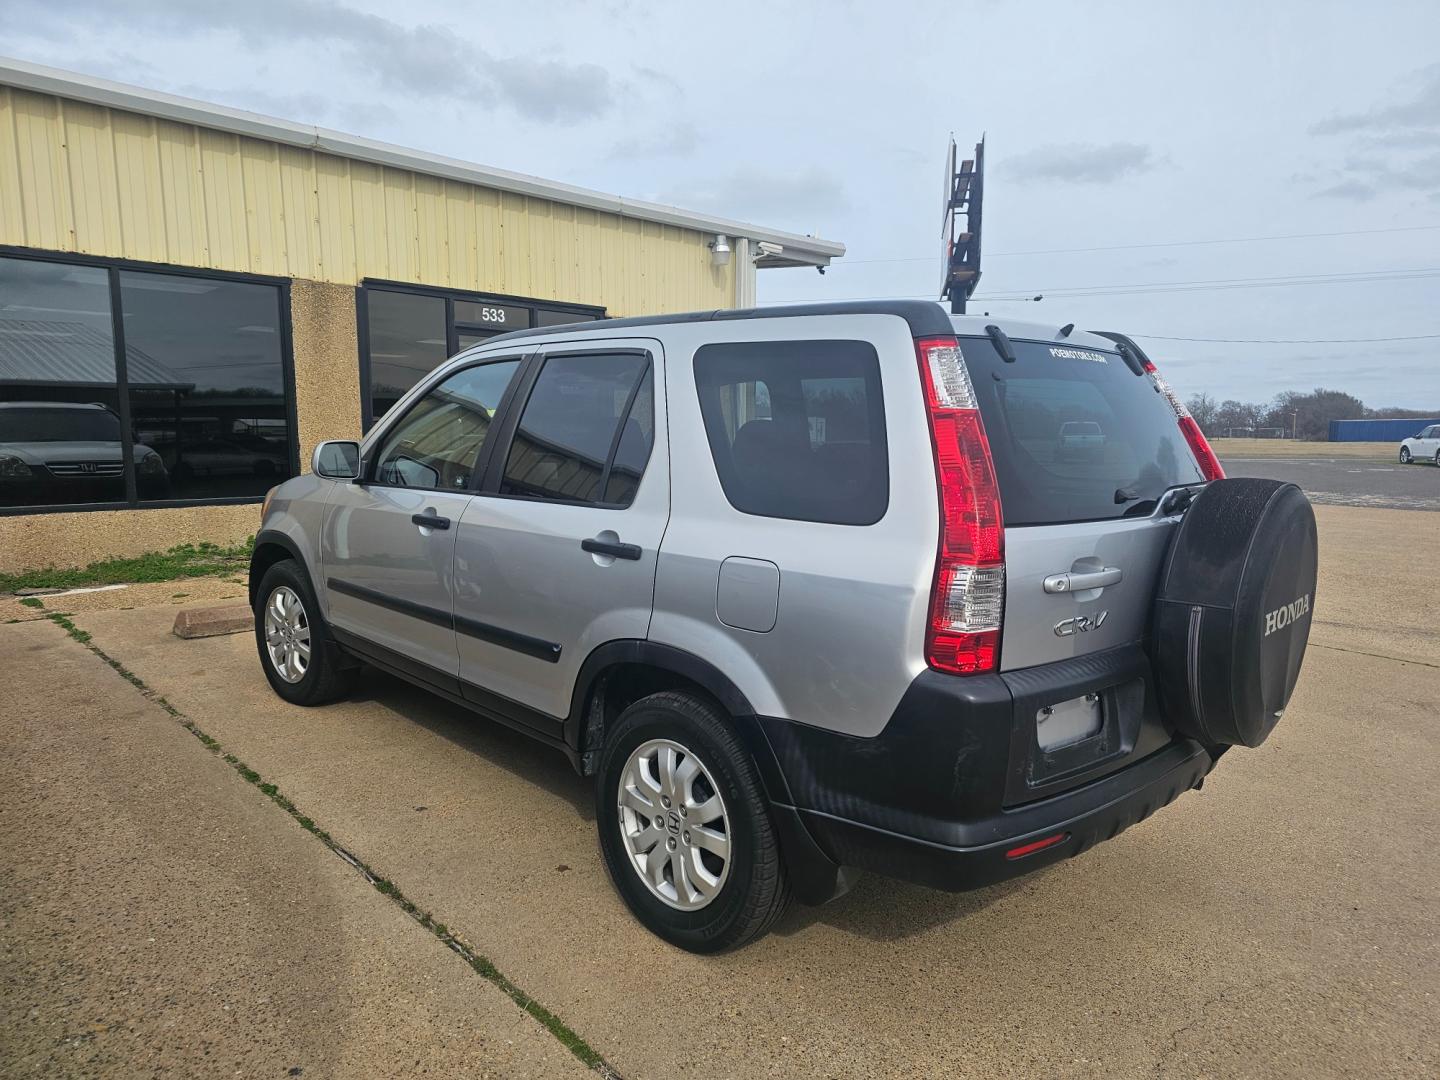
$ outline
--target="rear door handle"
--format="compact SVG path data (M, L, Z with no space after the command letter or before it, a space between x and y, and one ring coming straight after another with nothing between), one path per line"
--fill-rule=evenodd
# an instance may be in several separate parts
M1118 567L1106 567L1100 570L1083 572L1069 572L1047 576L1043 582L1044 593L1052 594L1069 593L1101 588L1119 583L1123 577L1123 570Z
M605 541L594 538L589 538L581 541L582 550L594 554L608 555L617 558L629 560L639 560L643 554L640 546L633 544Z
M421 527L442 530L450 529L451 522L449 518L436 515L432 510L427 509L426 512L413 514L411 519L414 524Z

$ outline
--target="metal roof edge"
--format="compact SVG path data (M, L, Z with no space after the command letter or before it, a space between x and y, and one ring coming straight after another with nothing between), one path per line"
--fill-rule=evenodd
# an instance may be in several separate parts
M668 206L618 196L525 174L490 167L339 132L11 58L0 56L0 84L31 91L308 149L626 217L698 231L780 244L785 257L811 265L824 265L845 254L845 244Z

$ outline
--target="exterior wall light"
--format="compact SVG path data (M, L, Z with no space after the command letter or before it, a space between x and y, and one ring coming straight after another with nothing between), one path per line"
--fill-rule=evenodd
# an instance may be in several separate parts
M719 233L709 245L712 255L712 263L717 267L724 267L730 262L731 250L726 236Z

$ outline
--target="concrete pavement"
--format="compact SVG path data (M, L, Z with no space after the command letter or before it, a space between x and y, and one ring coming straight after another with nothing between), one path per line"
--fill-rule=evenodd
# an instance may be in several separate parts
M0 918L0 1074L9 1077L388 1077L411 1076L570 1077L593 1075L514 1003L403 914L153 702L49 621L0 626L0 742Z
M770 937L738 953L703 959L668 948L633 922L612 893L596 851L589 786L556 754L376 673L351 702L314 711L288 707L268 690L248 637L182 641L168 634L173 611L114 611L76 617L106 652L123 662L411 897L453 927L630 1077L1153 1076L1435 1076L1440 1064L1433 1027L1440 987L1440 859L1435 842L1440 786L1440 659L1430 627L1436 592L1420 563L1386 541L1400 533L1435 548L1440 515L1321 507L1321 575L1311 653L1286 719L1262 749L1229 754L1204 787L1108 843L1040 874L976 893L949 895L870 877L830 907L793 910Z

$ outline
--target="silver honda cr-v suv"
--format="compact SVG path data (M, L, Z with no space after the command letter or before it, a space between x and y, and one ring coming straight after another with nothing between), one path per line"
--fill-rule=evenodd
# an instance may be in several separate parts
M457 355L402 398L360 443L322 443L307 474L276 487L268 497L249 578L261 664L279 696L307 706L339 699L361 665L377 666L562 750L596 785L600 848L615 885L636 916L665 939L696 952L734 947L766 931L792 895L815 904L841 894L860 869L954 890L985 885L1085 851L1199 785L1228 746L1258 746L1281 716L1296 680L1310 625L1317 559L1313 514L1293 485L1226 478L1198 428L1140 349L1124 335L947 314L936 303L868 302L624 319L509 334Z

